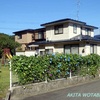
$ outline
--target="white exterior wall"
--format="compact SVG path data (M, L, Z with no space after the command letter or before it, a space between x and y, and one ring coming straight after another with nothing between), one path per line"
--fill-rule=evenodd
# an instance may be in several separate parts
M81 44L83 43L79 44L79 54L83 56L85 56L85 44ZM84 49L84 53L83 51Z
M100 55L100 45L97 45L97 54Z
M53 52L55 52L55 50L54 46L50 45L52 46L47 45L49 46L45 46L45 49L53 49Z
M77 33L74 33L73 30L73 24L71 23L69 23L69 39L74 37L80 34L81 34L81 29L79 25L77 25Z
M28 56L35 56L35 51L26 51L22 52L16 52L16 55L19 56L23 55Z
M94 37L94 31L92 29L91 33L91 37Z
M55 36L54 31L54 26L50 26L46 27L46 40L52 40L50 41L57 40L63 40L72 38L81 34L81 25L77 25L76 23L77 27L77 33L74 33L73 30L73 23L67 23L63 24L63 34L56 34ZM82 27L82 34L85 35L86 35L85 28L86 27ZM92 29L91 33L91 37L95 36L94 35L94 31Z
M63 25L63 34L59 34L55 35L54 30L54 26L52 26L46 27L46 40L53 40L51 41L56 40L60 40L69 39L69 33L68 24L67 23Z
M28 56L35 56L35 51L25 51L25 55Z
M62 45L58 44L59 45L55 45L55 53L64 53L64 47L62 43Z
M85 30L85 28L82 28L82 35L86 35Z
M85 45L85 55L89 55L90 53L90 45L86 44L88 45Z
M25 55L25 52L16 52L16 56Z

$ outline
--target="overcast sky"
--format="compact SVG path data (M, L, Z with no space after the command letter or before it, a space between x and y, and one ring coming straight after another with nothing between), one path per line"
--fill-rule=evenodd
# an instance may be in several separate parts
M5 33L11 35L12 35L13 32L26 29L34 29L42 27L39 25L48 22L65 18L71 18L76 20L77 19L81 21L85 22L90 25L97 26L95 27L100 27L100 0L0 0L0 33ZM96 34L99 34L99 30L98 31L97 29ZM78 18L77 16L78 13ZM81 2L78 2L79 1Z

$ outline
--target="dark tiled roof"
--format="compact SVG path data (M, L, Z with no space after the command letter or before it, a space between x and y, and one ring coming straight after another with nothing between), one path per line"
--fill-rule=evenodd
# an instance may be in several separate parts
M45 28L39 28L37 29L27 29L14 32L12 33L16 34L25 32L29 32L33 33L34 31L45 30Z
M15 34L23 32L34 32L34 29L24 29L26 30L22 30L14 32L13 33Z
M80 21L68 18L65 19L62 19L50 22L42 24L40 25L43 26L50 25L58 23L69 22L71 22L81 24L87 27L89 27L97 29L99 28L94 26L88 25L85 24L87 23Z
M95 39L99 39L100 41L100 35L95 35L94 37Z
M71 21L77 22L83 24L87 24L84 22L80 21L68 18L64 19L62 19L50 22L42 24L40 25L42 26L49 25L47 24L52 24L60 22Z
M50 41L46 41L32 42L27 45L32 45L32 44L36 45L49 44L58 43L67 42L71 42L69 43L74 42L85 41L89 41L96 42L100 43L100 39L97 39L93 37L86 35L80 35L76 36L70 39L62 40Z

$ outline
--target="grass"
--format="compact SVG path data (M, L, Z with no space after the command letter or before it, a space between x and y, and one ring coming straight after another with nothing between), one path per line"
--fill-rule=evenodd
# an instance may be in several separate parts
M7 92L9 88L9 67L1 67L0 70L1 71L0 74L0 98L4 98L5 97Z

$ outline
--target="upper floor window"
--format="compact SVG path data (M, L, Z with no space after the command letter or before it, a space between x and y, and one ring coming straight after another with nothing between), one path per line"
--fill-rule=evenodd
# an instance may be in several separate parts
M18 35L17 36L18 39L22 39L22 34L20 34Z
M35 35L33 33L32 36L32 42L35 38Z
M63 34L63 25L58 25L54 27L55 31L55 34Z
M40 31L38 33L38 39L43 39L43 33L44 32Z
M73 33L77 33L77 25L75 23L73 26Z
M91 29L87 28L85 30L86 35L91 35Z

